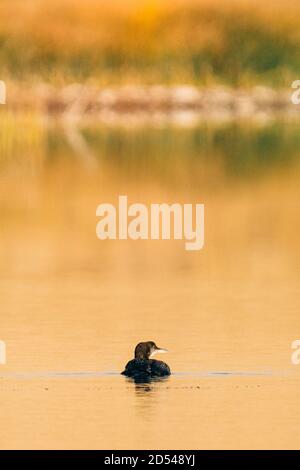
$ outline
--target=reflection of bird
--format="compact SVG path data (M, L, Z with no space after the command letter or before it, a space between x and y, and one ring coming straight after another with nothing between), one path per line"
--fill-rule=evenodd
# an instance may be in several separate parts
M137 345L135 349L135 358L127 363L125 369L122 374L140 381L144 381L147 382L151 378L167 376L171 374L169 366L165 363L161 361L150 359L150 357L157 353L162 353L167 352L167 350L157 347L155 343L151 341L146 342L142 342Z

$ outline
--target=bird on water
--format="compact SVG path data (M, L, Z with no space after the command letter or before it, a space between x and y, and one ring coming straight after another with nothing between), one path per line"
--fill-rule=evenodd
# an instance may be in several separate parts
M168 365L162 361L150 359L154 354L159 353L164 353L168 351L162 348L157 347L153 341L148 341L146 342L142 342L137 345L135 349L134 355L134 359L130 360L127 364L122 374L128 377L131 377L135 379L148 380L151 378L169 376L171 373L170 369Z

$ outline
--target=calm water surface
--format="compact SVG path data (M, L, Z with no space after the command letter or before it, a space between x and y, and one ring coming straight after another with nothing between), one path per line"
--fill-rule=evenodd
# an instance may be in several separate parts
M0 337L7 345L7 366L0 366L0 448L178 448L299 448L299 401L300 367L291 365L291 342L300 337L300 245L300 143L298 122L285 122L200 125L189 129L171 126L108 127L96 125L65 126L59 123L45 123L39 116L0 114L0 207L1 221L0 244ZM205 249L199 252L185 252L183 241L99 241L96 237L96 206L102 202L117 203L118 194L127 194L130 202L205 202ZM174 373L169 379L139 385L119 374L140 340L153 340L170 351L166 359Z

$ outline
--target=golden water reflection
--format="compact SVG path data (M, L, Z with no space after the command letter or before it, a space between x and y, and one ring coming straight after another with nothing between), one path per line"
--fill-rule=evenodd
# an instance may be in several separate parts
M7 343L8 363L0 369L1 422L0 426L1 448L265 448L298 448L299 370L290 364L291 342L299 336L300 221L299 217L300 185L299 161L300 147L297 124L274 123L265 125L248 123L217 127L207 125L198 129L139 129L81 128L79 134L85 144L83 153L70 142L60 126L47 126L36 116L1 116L5 131L0 132L0 207L1 221L0 244L0 338ZM183 241L99 241L96 237L96 206L102 202L117 202L118 194L127 194L130 202L205 202L205 248L199 252L185 252ZM135 344L142 340L153 340L171 350L166 360L175 374L165 381L137 385L118 374L132 355ZM74 377L67 374L79 372L102 372L108 375ZM234 372L238 375L212 376L208 373Z

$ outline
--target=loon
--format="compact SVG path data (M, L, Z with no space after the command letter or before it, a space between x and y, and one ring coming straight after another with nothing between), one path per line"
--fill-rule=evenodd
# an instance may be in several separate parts
M135 358L129 361L126 366L122 374L128 377L131 377L135 379L148 381L151 378L169 376L171 373L170 369L168 365L162 361L151 359L149 358L157 353L164 353L168 350L157 347L153 341L148 341L146 342L141 342L136 346L134 354Z

